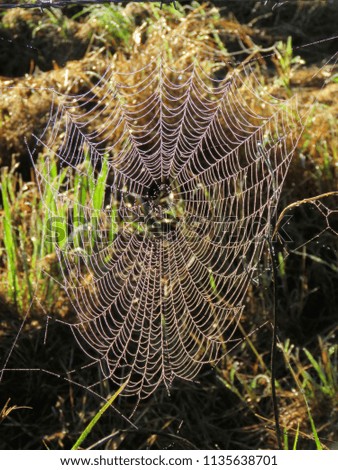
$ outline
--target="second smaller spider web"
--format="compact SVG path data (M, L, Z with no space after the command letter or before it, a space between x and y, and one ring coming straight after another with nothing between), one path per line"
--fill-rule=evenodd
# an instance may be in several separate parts
M77 320L70 325L76 339L87 355L100 365L103 375L117 383L129 382L123 393L145 398L163 382L168 388L175 377L192 381L203 364L217 362L236 341L234 333L244 307L244 298L268 237L290 160L302 130L296 99L284 100L270 94L266 86L260 82L253 66L246 66L228 74L224 80L214 80L197 62L180 71L161 58L157 58L140 70L120 73L111 66L89 92L78 96L55 96L48 125L42 136L36 139L36 149L42 152L35 167L42 200L48 214L47 237L55 244L65 288L77 314Z

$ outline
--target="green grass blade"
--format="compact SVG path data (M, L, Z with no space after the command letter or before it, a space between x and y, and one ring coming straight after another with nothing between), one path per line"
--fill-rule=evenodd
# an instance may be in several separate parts
M94 246L97 237L98 221L100 217L104 204L106 188L106 183L108 175L109 169L108 158L108 154L105 154L102 161L102 166L100 172L96 179L94 176L94 170L92 170L92 179L91 200L92 205L93 209L93 216L91 221L92 233L92 247Z
M7 256L8 276L8 287L11 297L15 304L17 303L17 287L16 266L17 262L16 257L15 241L13 232L11 212L11 205L9 197L9 188L7 182L7 175L4 173L2 173L1 178L1 188L4 213L3 225L4 229L4 244Z
M102 209L104 202L106 184L108 173L109 168L108 161L108 156L106 153L102 162L102 167L100 172L97 178L93 194L93 207L96 212Z
M73 225L74 241L73 239L74 247L76 248L80 246L80 237L78 232L78 228L80 224L81 209L80 194L81 189L80 182L80 175L76 172L74 179L74 191L73 214Z
M319 439L319 438L315 424L312 416L311 411L308 400L306 396L304 384L302 385L299 380L297 376L297 375L293 369L291 364L285 353L284 349L283 351L285 360L294 380L298 387L303 397L304 401L307 411L310 423L311 428L314 438L316 445L317 450L323 450L323 447Z
M72 447L71 450L77 450L82 443L90 433L99 420L108 408L109 408L119 395L124 389L127 384L127 382L123 383L120 387L112 396L102 407L96 414L81 434L75 443Z
M28 295L29 301L32 301L34 295L34 291L33 286L31 281L32 277L30 271L30 263L29 263L26 249L27 245L27 241L26 236L23 230L22 226L20 226L19 229L19 234L20 250L21 252L23 269L26 283L26 287L28 291Z
M304 347L304 352L306 355L312 366L313 366L317 373L323 385L327 387L328 385L327 379L323 370L318 361L316 361L312 354L305 348Z
M59 219L58 226L59 230L58 231L58 241L57 239L58 244L61 249L65 246L68 240L67 237L67 204L58 200L56 205L54 201L56 212L56 214ZM56 185L56 190L59 192L67 176L68 169L64 168L60 173Z
M307 406L307 410L311 427L312 431L315 441L317 450L323 450L323 448L321 442L320 442L316 427L313 419L309 405L308 405L306 401Z
M283 433L283 449L285 450L289 450L288 439L288 433L286 428L284 428Z
M211 288L214 294L217 295L217 289L215 279L212 273L210 272L209 276L209 280Z
M298 423L294 441L293 446L293 450L297 450L298 441L299 437L300 424Z

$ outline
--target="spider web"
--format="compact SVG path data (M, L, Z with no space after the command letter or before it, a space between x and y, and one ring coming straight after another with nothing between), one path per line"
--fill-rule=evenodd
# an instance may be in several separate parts
M192 381L204 363L216 363L226 352L229 344L236 344L233 334L244 307L244 298L270 232L278 201L293 151L299 138L302 126L295 99L283 100L269 94L256 76L253 66L248 65L227 75L224 80L214 80L197 62L183 70L177 70L160 56L142 69L122 74L111 66L89 92L78 96L55 96L48 124L42 136L36 139L36 147L43 148L43 163L35 167L42 200L50 216L49 234L55 243L66 291L77 314L77 319L70 327L78 343L88 356L100 365L103 375L117 383L127 383L124 393L145 398L163 382L168 389L175 377Z

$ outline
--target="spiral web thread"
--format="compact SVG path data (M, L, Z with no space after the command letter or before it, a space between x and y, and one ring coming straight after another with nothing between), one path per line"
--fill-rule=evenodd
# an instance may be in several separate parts
M196 63L183 70L176 70L159 56L141 70L122 74L110 67L89 92L79 96L55 96L48 124L43 135L36 139L36 146L42 148L43 160L35 167L42 200L49 214L48 234L55 243L66 291L77 313L77 321L70 325L76 339L87 355L100 365L103 375L117 383L128 383L123 393L146 397L162 383L169 387L174 378L193 379L203 364L215 362L226 353L229 342L236 343L233 335L244 307L243 300L264 248L293 151L301 134L302 126L295 99L282 100L270 95L259 81L250 65L231 73L223 80L214 80Z

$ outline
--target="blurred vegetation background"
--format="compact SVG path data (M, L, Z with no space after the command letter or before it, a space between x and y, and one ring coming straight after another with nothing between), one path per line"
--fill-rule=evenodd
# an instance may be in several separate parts
M297 95L300 109L312 111L293 158L283 191L279 211L294 202L337 190L338 141L337 132L338 97L337 44L338 4L329 0L297 0L285 3L234 0L214 3L185 2L160 8L157 3L137 3L41 10L12 9L0 11L0 165L1 169L0 228L0 367L19 368L24 371L5 372L0 387L0 449L69 449L103 403L85 387L94 380L91 370L83 369L78 376L78 385L37 369L64 374L83 365L84 359L69 329L53 319L71 322L75 313L57 280L60 275L53 246L44 242L44 212L27 148L32 144L32 134L40 135L46 125L51 105L51 87L61 93L78 94L87 92L110 62L120 71L139 68L150 59L160 40L180 67L190 62L196 48L207 51L204 60L206 66L212 50L222 50L227 56L227 67L233 69L252 54L267 85L282 97ZM159 389L135 410L133 400L119 397L114 404L122 414L113 411L105 413L82 445L110 449L242 449L277 448L271 397L271 372L270 361L273 290L267 252L256 283L249 289L239 333L245 340L215 367L205 367L193 383L174 382L169 396L166 389ZM279 314L277 372L277 388L284 448L293 449L338 448L338 354L337 339L338 275L337 252L338 216L337 195L291 208L286 230L292 242L276 244L279 266L277 305ZM112 384L101 382L100 395L108 398L117 388ZM210 62L210 69L216 78L222 78L225 69ZM191 49L183 48L181 38L189 38ZM129 416L134 410L132 427L122 415ZM49 336L45 342L47 318Z

